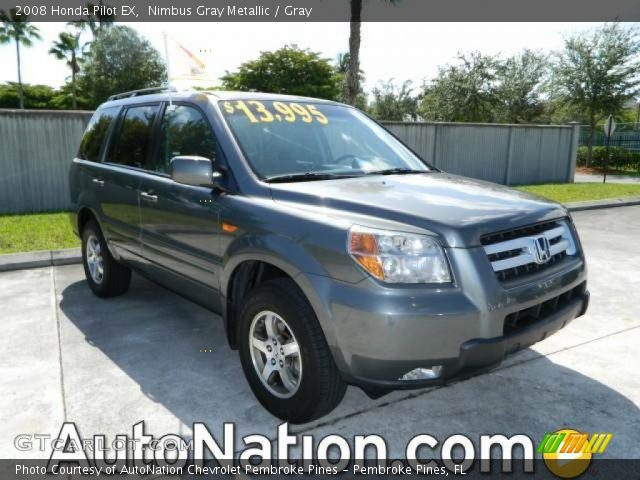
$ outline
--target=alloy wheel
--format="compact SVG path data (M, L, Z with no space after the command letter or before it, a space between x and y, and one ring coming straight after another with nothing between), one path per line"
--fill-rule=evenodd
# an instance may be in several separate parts
M250 350L253 366L260 380L270 393L279 398L290 398L298 391L302 377L302 365L299 345L291 329L284 319L276 313L271 311L262 311L253 318L249 332L250 338Z
M87 265L92 279L96 284L100 284L103 280L104 276L104 272L103 259L100 242L95 235L90 235L87 239L86 251Z

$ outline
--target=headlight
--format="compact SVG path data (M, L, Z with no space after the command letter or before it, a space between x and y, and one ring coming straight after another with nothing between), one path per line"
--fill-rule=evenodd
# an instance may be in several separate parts
M355 261L374 277L385 282L394 283L446 283L451 282L450 270L443 250L435 240L428 236L416 234L371 229L354 225L349 231L349 253Z

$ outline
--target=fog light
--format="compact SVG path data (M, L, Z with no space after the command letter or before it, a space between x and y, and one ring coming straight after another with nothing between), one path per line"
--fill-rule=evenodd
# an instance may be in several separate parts
M404 381L420 380L433 379L440 377L442 370L442 366L433 366L430 368L417 368L407 373L398 379Z

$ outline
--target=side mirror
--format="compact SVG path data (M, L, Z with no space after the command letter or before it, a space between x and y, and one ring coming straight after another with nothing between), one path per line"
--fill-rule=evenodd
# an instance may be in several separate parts
M219 192L228 193L233 193L223 184L224 174L218 170L214 170L212 161L208 158L197 156L177 156L171 159L170 166L170 177L177 183L195 186L209 187Z
M170 166L170 176L175 182L188 185L210 187L214 187L213 174L213 165L211 160L203 157L195 156L177 156L171 159Z

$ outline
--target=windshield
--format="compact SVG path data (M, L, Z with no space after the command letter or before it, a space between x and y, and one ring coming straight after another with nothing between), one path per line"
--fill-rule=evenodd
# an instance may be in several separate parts
M356 176L380 172L389 173L423 172L430 170L421 160L385 130L357 110L339 105L317 104L303 102L240 100L220 101L221 110L252 168L262 179L273 180L277 178L295 181L303 176L307 179L319 179L346 176Z

